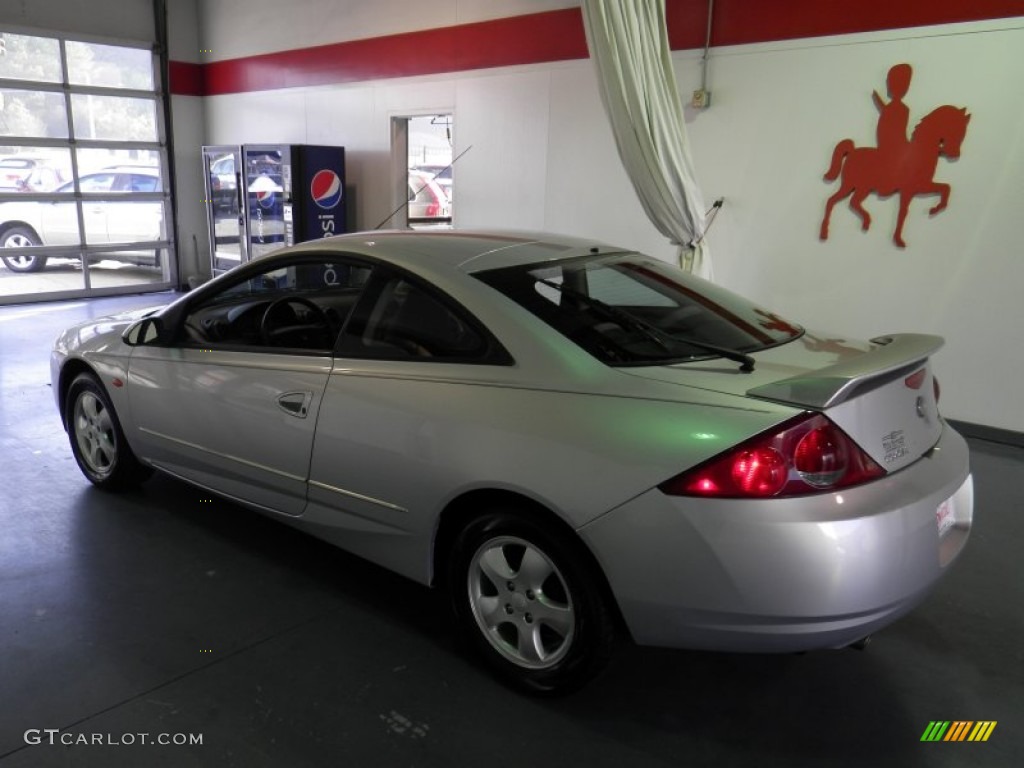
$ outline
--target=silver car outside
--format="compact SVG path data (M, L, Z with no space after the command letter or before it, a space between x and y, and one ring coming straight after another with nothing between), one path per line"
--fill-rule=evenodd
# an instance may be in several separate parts
M161 181L158 169L140 166L111 168L82 176L78 182L83 198L82 207L85 242L90 246L118 245L160 241L164 239L163 204L160 200ZM36 272L44 269L49 257L44 253L32 252L18 253L15 249L34 246L75 246L81 243L77 205L73 197L76 184L69 182L46 193L58 196L52 200L19 200L0 203L0 249L6 249L1 258L8 269L18 272ZM154 249L116 250L103 254L103 258L145 265L158 265L158 251ZM149 195L132 199L132 195Z

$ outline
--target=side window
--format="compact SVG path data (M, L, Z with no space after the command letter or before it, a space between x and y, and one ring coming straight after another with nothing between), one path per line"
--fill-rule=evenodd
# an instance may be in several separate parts
M115 187L118 191L135 192L153 192L158 191L158 177L154 175L147 175L132 173L120 175Z
M98 173L84 176L80 178L79 183L80 188L83 193L94 192L106 192L111 190L115 177L114 173ZM73 185L68 185L68 191L73 191Z
M401 276L392 276L385 281L365 317L353 323L343 342L342 354L346 356L392 359L483 362L489 351L488 339L464 313L434 292Z
M360 297L372 271L371 266L342 258L332 257L330 261L320 258L266 269L230 285L190 310L184 320L182 341L190 346L282 353L330 354L339 335Z

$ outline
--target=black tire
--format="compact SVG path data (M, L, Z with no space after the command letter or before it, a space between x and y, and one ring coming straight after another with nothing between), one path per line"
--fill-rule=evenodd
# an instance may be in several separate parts
M573 692L597 675L610 659L616 642L616 631L601 578L594 571L579 542L512 509L495 510L471 521L457 536L450 559L447 583L456 619L462 631L499 677L515 686L532 694L557 695Z
M41 245L41 241L33 230L27 227L16 226L5 229L0 237L0 247L7 248L12 248ZM43 269L47 260L47 256L35 255L27 255L23 256L3 256L2 260L10 271L25 273L37 272Z
M139 484L150 476L154 470L138 461L127 442L112 404L100 381L92 373L82 373L75 378L69 388L66 401L66 427L75 459L84 475L95 485L106 490L117 490Z

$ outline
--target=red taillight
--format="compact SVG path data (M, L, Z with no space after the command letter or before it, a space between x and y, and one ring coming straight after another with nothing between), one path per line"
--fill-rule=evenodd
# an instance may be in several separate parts
M732 457L729 468L731 484L742 490L745 495L757 496L761 497L774 495L786 484L787 472L784 458L772 447L759 447L751 450L740 451Z
M835 490L863 483L884 475L885 471L840 429L823 415L807 413L751 440L663 483L659 487L665 494L730 498L756 498L794 496Z

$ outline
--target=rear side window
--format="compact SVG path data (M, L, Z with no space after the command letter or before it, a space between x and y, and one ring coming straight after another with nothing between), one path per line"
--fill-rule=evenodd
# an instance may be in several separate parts
M470 316L438 293L402 275L392 274L382 281L374 299L367 303L368 309L353 319L342 340L341 356L399 360L492 363L505 363L494 342Z
M122 190L132 192L152 192L159 191L158 185L159 181L158 176L150 176L139 174L126 174L119 178L116 187L119 191Z
M701 344L748 353L785 343L802 335L803 329L739 296L657 260L637 254L614 254L485 271L475 276L548 323L552 327L609 365L644 365L677 363L716 356Z
M95 192L105 192L110 191L115 180L115 173L98 173L84 176L79 179L79 186L82 192L86 193ZM63 191L73 191L73 184L68 184Z

